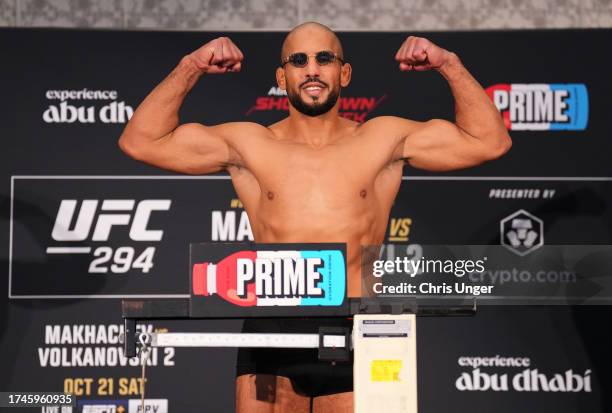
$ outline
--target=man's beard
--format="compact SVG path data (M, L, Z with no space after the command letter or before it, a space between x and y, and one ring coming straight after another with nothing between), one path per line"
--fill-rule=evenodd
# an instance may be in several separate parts
M327 99L321 103L317 99L313 99L312 105L307 103L301 98L300 94L288 88L287 95L289 101L296 110L305 115L313 117L326 113L333 108L337 101L339 96L339 90L330 89Z

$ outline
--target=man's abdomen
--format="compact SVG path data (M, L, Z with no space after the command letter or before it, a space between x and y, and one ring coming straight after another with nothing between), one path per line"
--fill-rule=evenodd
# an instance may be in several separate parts
M387 214L382 211L376 213L376 207L352 208L295 208L290 207L264 211L259 211L259 215L250 218L256 242L269 243L314 243L335 242L347 244L347 258L348 290L349 296L360 296L361 247L368 245L379 245L384 238L387 221Z

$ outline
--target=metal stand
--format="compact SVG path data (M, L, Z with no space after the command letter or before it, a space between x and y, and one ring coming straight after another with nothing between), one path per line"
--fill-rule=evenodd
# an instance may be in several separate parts
M403 297L399 298L350 298L345 315L336 313L335 317L354 317L354 326L352 335L348 328L325 326L323 319L318 334L214 333L151 333L136 331L137 322L156 320L206 319L202 317L190 317L190 300L126 300L122 302L125 333L123 343L126 357L135 357L141 351L147 351L152 347L256 347L279 348L309 348L318 349L319 359L329 361L345 361L350 359L350 351L354 350L354 393L356 413L383 411L387 413L417 413L416 362L416 316L459 316L474 315L476 310L476 300L452 300L439 299L426 301Z
M231 333L147 333L143 336L136 329L137 322L169 319L173 320L204 319L200 317L191 317L189 312L190 304L189 299L181 300L123 300L122 305L125 331L124 350L127 357L135 357L141 341L141 337L145 337L151 347L264 347L287 348L318 348L320 360L346 360L351 347L350 332L345 328L321 326L318 334L277 334ZM476 308L475 300L463 300L459 301L437 300L425 301L412 298L351 298L349 302L348 311L341 317L351 317L358 314L414 314L420 316L462 316L475 314Z

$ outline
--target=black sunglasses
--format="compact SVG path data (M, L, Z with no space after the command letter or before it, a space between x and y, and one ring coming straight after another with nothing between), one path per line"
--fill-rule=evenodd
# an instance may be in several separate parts
M314 55L317 63L322 66L330 64L337 60L344 64L344 60L337 55L339 54L329 51L320 51L315 54L310 55L306 53L302 52L292 53L287 57L282 60L281 65L283 68L288 62L295 67L301 68L305 67L308 63L309 57Z

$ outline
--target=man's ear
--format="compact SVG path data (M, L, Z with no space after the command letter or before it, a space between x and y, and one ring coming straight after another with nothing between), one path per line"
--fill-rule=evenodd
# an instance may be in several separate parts
M352 72L352 67L349 63L345 63L342 65L341 72L341 77L340 82L342 87L347 87L349 84L351 80Z
M281 66L276 69L276 78L278 86L283 90L286 90L286 82L284 70Z

